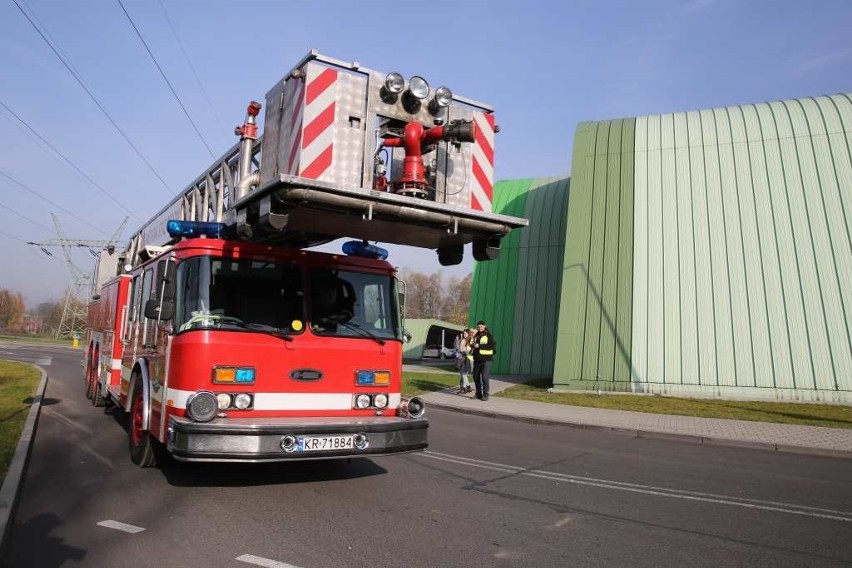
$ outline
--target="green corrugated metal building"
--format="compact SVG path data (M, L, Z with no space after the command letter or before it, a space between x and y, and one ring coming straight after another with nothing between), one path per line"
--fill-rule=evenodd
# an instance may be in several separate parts
M580 124L575 135L570 197L560 275L555 348L551 357L555 389L601 389L736 398L852 401L852 96L839 95ZM497 320L516 342L525 343L535 321L509 306L529 276L509 254L495 266L477 265L474 281L475 297L500 274L516 276L505 297L491 300L502 307ZM496 187L495 211L516 214L520 209L498 209L504 187L517 189L511 200L523 202L521 182L504 182ZM497 372L540 374L530 366L510 364L495 365ZM528 236L538 222L531 218Z

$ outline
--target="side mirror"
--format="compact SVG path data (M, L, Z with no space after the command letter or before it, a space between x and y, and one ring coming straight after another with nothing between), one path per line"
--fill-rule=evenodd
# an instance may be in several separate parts
M402 280L398 280L398 293L397 291L400 314L404 318L405 316L405 302L406 290L407 286L405 281Z
M159 286L163 299L167 301L174 301L176 290L176 281L175 277L176 273L176 266L174 262L170 260L164 260L159 262L159 269L160 279Z
M146 318L163 321L171 320L174 316L175 307L173 302L164 300L161 302L155 299L151 299L146 302L145 307L144 314Z

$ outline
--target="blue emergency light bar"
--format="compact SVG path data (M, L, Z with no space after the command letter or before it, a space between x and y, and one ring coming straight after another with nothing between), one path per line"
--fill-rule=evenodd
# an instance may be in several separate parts
M189 238L205 237L212 238L226 238L227 228L224 223L213 222L191 221L169 220L166 225L167 231L170 236L174 238L184 237Z
M382 260L386 260L388 256L388 252L386 249L370 244L365 241L348 241L343 244L343 252L348 255L353 256L357 256Z

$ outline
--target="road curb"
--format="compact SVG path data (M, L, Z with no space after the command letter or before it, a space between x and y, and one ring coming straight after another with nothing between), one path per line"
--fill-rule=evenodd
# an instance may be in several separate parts
M778 444L770 442L753 441L718 438L697 435L643 430L638 429L590 424L565 420L557 420L526 415L507 414L486 409L465 408L433 401L427 401L428 408L435 408L467 414L518 421L527 423L569 427L579 429L615 432L627 434L637 438L650 438L690 442L707 445L747 448L784 453L812 455L816 456L852 459L852 451Z
M6 541L10 528L10 521L13 517L18 501L21 483L23 479L34 438L35 431L40 414L41 406L48 380L47 371L36 365L32 365L41 371L42 375L41 380L33 396L33 401L31 406L15 451L0 492L0 558L4 557L6 550Z

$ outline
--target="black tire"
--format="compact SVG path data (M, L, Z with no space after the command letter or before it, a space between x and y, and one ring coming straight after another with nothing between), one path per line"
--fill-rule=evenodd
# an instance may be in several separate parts
M92 367L93 361L91 354L88 358L86 367L85 376L85 382L84 386L85 390L85 395L87 399L92 399L92 384L93 376L94 372Z
M140 377L136 376L134 382L134 388L131 401L129 433L129 447L131 458L134 464L142 468L152 467L156 465L156 456L154 450L153 442L147 430L142 430L142 415L144 407L143 400L143 391Z
M94 407L104 407L106 404L106 399L104 395L99 381L97 377L95 377L92 382L92 391L91 402Z

